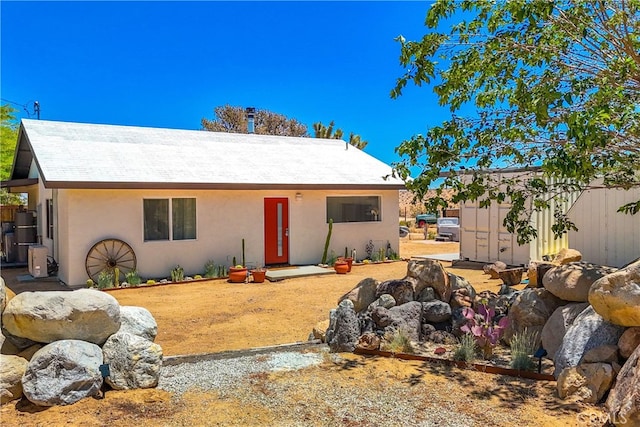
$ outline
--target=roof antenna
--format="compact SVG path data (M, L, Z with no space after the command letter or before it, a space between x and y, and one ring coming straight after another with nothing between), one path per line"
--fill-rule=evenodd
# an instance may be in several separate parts
M40 121L40 106L39 101L34 101L34 112L36 113L38 121L39 119Z

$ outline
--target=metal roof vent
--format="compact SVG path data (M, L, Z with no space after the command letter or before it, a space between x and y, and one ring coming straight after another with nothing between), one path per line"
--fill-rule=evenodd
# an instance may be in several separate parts
M255 122L254 124L255 113L256 109L253 107L248 107L246 108L247 120L247 130L249 134L251 134L255 133Z

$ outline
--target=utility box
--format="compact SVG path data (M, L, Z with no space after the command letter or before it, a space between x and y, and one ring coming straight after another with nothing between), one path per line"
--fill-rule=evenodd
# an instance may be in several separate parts
M35 278L48 277L47 265L48 247L41 245L31 245L28 249L28 269L30 274Z

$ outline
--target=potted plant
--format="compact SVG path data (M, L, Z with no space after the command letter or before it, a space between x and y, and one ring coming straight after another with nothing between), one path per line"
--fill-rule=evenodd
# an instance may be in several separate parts
M229 281L233 283L242 283L246 281L247 277L247 273L248 269L244 265L236 264L236 259L234 256L233 261L233 265L229 269Z
M354 260L354 258L349 256L348 249L349 248L345 247L345 252L344 261L347 262L348 266L348 272L351 272L352 265Z
M266 268L260 267L253 269L250 271L253 278L253 282L258 283L262 283L265 281L267 269Z
M348 272L349 268L348 264L341 256L334 264L334 268L337 274L345 274Z

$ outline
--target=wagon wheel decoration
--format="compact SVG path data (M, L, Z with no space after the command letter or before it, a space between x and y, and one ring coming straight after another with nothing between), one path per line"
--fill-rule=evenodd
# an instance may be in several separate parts
M96 282L98 281L98 276L102 271L106 271L110 272L117 268L123 276L127 273L136 269L136 257L134 252L130 245L123 241L118 239L106 239L98 242L92 246L87 255L85 264L87 273L90 278Z

